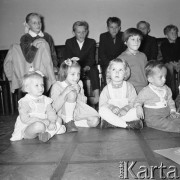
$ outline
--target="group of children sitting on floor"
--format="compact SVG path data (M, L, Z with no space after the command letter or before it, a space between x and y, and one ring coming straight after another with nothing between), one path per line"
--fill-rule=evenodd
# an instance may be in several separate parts
M66 48L65 52L66 60L62 62L58 71L58 79L52 86L50 90L50 97L43 95L44 91L44 78L42 73L31 68L28 74L25 75L22 81L22 91L27 93L24 97L19 100L19 115L16 121L14 131L10 140L15 141L23 139L32 139L38 137L41 141L46 142L56 134L61 134L67 132L77 132L79 127L95 127L106 128L111 127L115 128L118 127L138 130L142 129L144 124L150 127L164 131L173 132L180 132L180 116L176 109L171 90L166 84L167 65L157 60L157 50L155 38L148 35L150 28L149 23L142 21L137 24L137 28L129 28L123 33L120 32L121 24L120 18L112 17L107 19L108 32L104 33L100 35L99 55L103 75L107 83L103 89L99 97L99 84L98 71L95 64L95 52L96 44L94 39L87 38L89 27L87 22L83 21L78 21L73 24L73 29L74 37L66 41ZM57 68L56 58L52 39L50 35L41 31L42 26L41 17L38 13L30 13L26 18L26 26L28 30L26 34L22 36L20 44L22 51L28 62L32 62L39 48L46 42L49 44L49 52L53 60L53 64ZM93 103L99 103L99 113L93 108L87 104L87 98L84 94L82 78L87 75L91 82L94 95ZM171 25L165 33L169 43L176 43L178 29ZM170 64L177 69L178 61L180 58L179 59L168 59L165 63ZM171 54L175 53L174 49L172 48Z

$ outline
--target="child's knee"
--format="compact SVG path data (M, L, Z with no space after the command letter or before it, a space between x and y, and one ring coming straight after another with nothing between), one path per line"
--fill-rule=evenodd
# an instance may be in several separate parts
M88 118L87 123L90 127L95 127L99 124L100 120L99 117L95 116L97 117L92 117Z
M34 129L37 133L41 132L45 132L46 128L45 124L41 122L35 122L34 125L33 129L34 127Z
M99 110L99 115L102 116L105 114L106 114L107 111L109 111L109 109L105 107L100 107Z
M75 91L71 91L67 96L67 100L70 101L75 101L77 98L77 92Z

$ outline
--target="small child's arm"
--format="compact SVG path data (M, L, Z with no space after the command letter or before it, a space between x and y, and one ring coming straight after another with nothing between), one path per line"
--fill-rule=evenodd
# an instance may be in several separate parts
M139 106L136 106L137 117L140 119L144 119L144 114L143 109L141 105L137 105Z
M137 117L140 119L144 119L144 114L143 107L145 100L145 98L144 98L146 94L147 93L143 91L145 90L141 90L136 98L134 103L134 107L136 108Z
M63 91L61 88L56 82L52 87L51 91L51 95L50 95L53 101L52 105L53 107L56 111L57 113L60 110L66 101L66 97L68 93L74 90L75 89L71 86L67 86Z
M19 105L18 109L20 118L23 123L27 124L31 124L38 121L42 121L43 120L37 117L31 117L30 112L31 114L31 109L29 105L29 102L27 101L21 101L20 99L19 104Z
M51 104L47 105L46 114L47 112L47 118L50 122L49 126L48 127L49 130L54 130L58 127L56 127L56 122L58 117L56 113Z
M47 119L51 122L56 122L57 118L57 115L51 104L47 105L46 114L47 112Z
M170 117L175 118L179 118L180 117L179 112L178 114L179 109L176 111L175 103L173 99L172 98L172 92L168 86L167 89L167 97L168 95L167 99L168 97L168 102L167 102L170 109Z
M167 90L167 100L168 98L167 102L170 109L170 112L176 112L176 109L174 100L172 98L172 92L170 88L166 86Z

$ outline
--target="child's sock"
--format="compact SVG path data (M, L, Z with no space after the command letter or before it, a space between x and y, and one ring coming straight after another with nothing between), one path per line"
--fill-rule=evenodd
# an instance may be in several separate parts
M89 127L88 123L87 125L87 120L78 120L80 121L75 121L75 125L78 127Z
M74 119L74 111L76 104L76 102L70 103L71 102L66 102L65 105L65 115L64 119L65 123L67 123Z
M63 125L62 124L56 134L62 134L66 132L66 127Z

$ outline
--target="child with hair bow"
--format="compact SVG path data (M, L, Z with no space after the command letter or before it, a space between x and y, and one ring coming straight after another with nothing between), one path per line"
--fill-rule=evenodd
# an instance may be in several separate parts
M99 123L99 115L95 109L86 104L88 98L84 95L84 91L82 82L80 79L80 66L77 61L80 59L75 57L73 58L65 60L61 65L60 68L58 75L58 81L52 86L51 93L51 97L53 100L53 106L55 110L56 110L59 117L62 118L64 123L66 127L66 131L69 132L76 132L78 131L77 126L82 127L96 127Z

